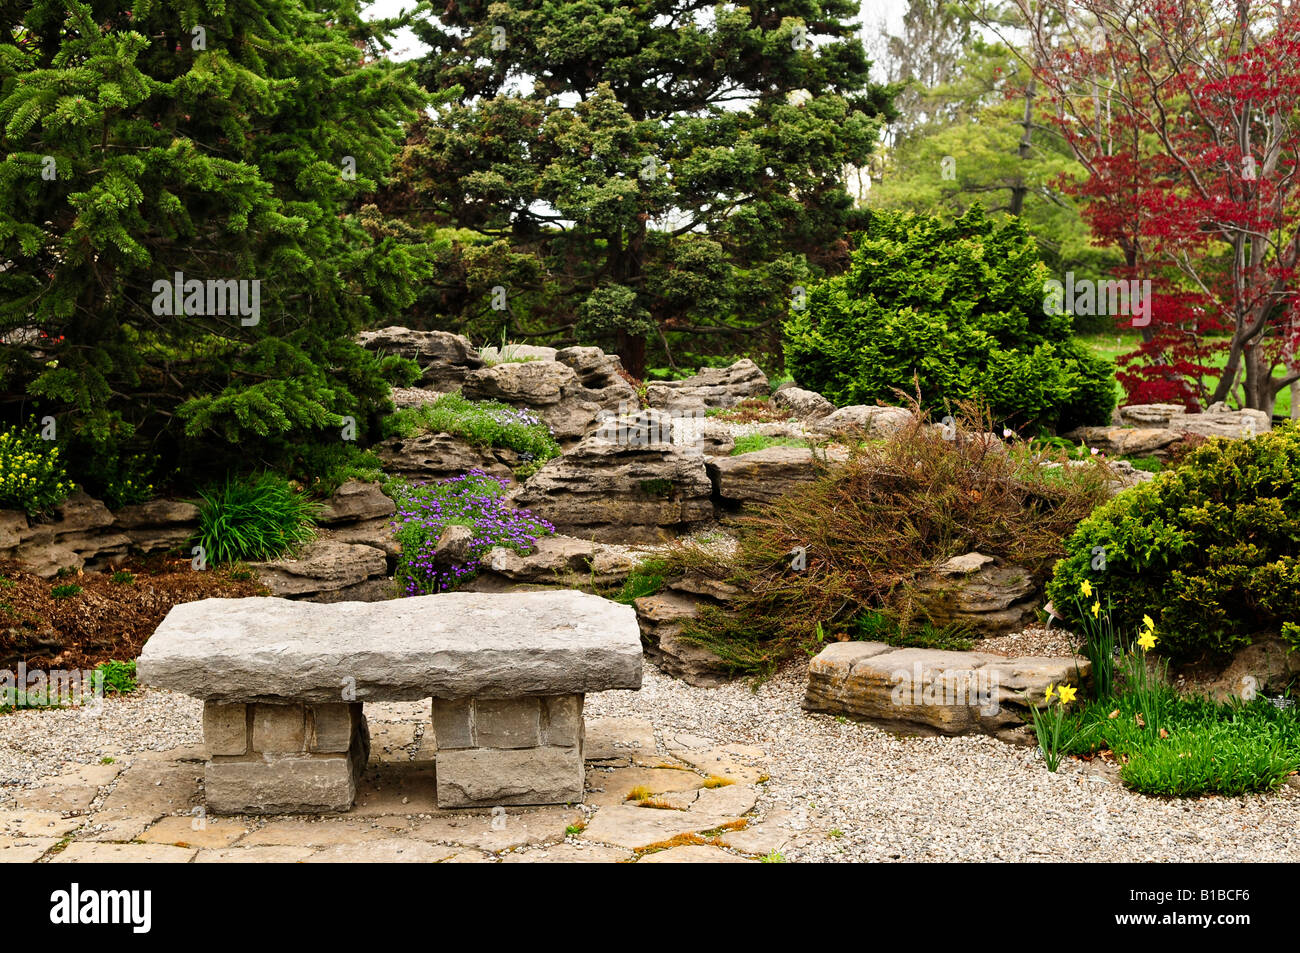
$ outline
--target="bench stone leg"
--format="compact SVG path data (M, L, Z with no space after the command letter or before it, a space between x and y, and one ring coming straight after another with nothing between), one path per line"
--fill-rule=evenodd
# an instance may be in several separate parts
M332 812L349 810L355 798L358 780L368 760L370 739L360 703L301 704L241 703L207 702L204 707L204 734L209 753L205 785L208 811L219 814L268 814L302 812Z
M433 726L437 748L436 761L437 802L440 808L581 803L584 791L582 694L496 699L433 699Z

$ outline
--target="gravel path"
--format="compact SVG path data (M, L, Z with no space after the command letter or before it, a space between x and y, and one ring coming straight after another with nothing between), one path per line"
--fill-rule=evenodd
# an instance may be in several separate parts
M692 687L648 667L641 692L611 692L588 696L587 718L624 715L652 721L661 750L679 734L757 746L767 753L759 810L807 817L809 829L821 832L785 853L789 861L1082 861L1299 861L1300 789L1291 786L1267 796L1162 800L1131 793L1098 768L1068 759L1058 774L1048 773L1034 752L982 737L930 739L899 738L868 725L801 711L804 665L795 663L755 689L743 682L710 689ZM11 800L15 789L58 774L72 764L92 764L135 751L171 749L200 742L200 703L179 694L150 690L126 699L108 699L98 718L69 711L21 712L0 717L0 806Z

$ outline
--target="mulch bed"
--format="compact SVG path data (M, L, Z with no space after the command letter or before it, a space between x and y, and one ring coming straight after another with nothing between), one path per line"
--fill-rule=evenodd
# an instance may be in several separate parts
M24 661L29 668L92 668L105 660L135 660L141 648L173 605L205 598L266 595L268 591L254 579L244 579L226 569L193 570L188 559L155 557L131 560L110 572L85 572L50 580L22 571L16 563L0 563L0 667L11 668ZM52 594L56 586L81 586L81 591L58 599ZM113 582L114 570L131 572L133 582Z

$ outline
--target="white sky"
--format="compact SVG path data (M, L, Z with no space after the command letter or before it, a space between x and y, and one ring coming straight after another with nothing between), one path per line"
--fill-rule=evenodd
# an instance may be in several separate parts
M897 32L901 29L902 17L907 8L907 0L861 0L859 22L868 27L875 27L883 18L888 25L891 32ZM401 31L394 39L393 55L395 59L405 59L420 55L421 50L414 38L408 31ZM392 15L404 8L410 9L413 4L407 0L378 0L365 9L373 16L383 16Z

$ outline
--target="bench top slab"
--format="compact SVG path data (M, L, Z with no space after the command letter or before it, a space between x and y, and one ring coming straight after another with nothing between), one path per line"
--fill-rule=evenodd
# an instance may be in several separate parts
M146 644L137 662L141 684L174 690L205 700L332 702L570 694L641 687L642 649L634 608L572 589L517 593L448 593L369 603L351 602L320 604L265 597L202 600L174 606Z

